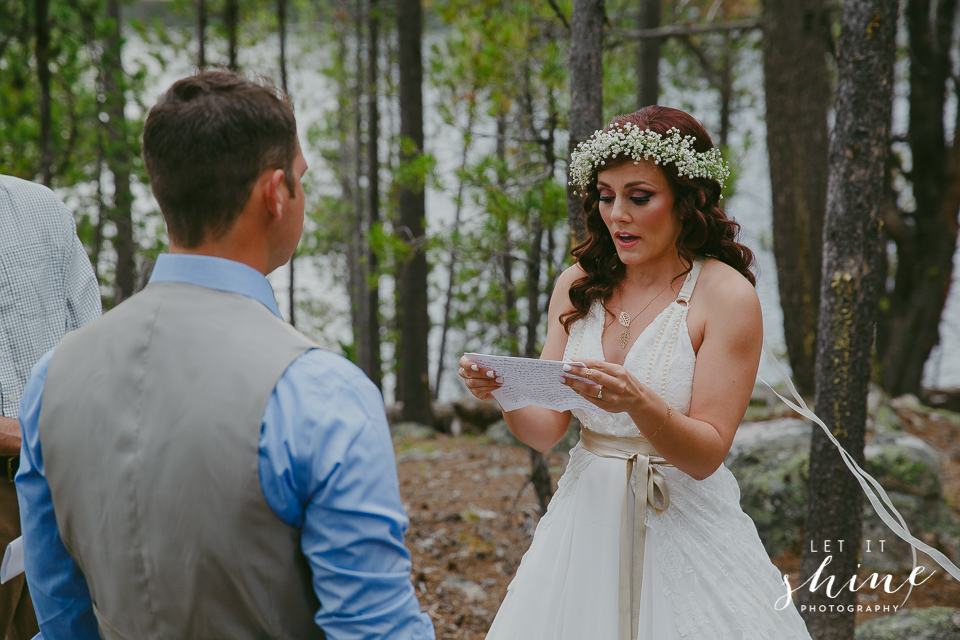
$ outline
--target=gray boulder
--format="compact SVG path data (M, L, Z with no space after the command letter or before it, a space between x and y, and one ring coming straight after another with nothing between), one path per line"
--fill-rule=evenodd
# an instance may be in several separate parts
M805 517L806 488L808 476L811 424L800 419L784 418L765 422L745 423L739 428L725 462L737 479L740 486L742 508L754 521L769 556L776 557L788 549L799 551L800 537Z
M768 553L774 558L788 549L799 554L805 513L806 485L808 476L811 423L797 419L781 419L741 425L725 462L737 478L741 488L741 506L754 521ZM897 416L886 403L877 401L875 394L871 399L874 411L869 427L873 435L865 448L865 470L876 478L887 492L891 501L905 519L912 534L943 552L955 562L960 561L960 526L943 497L939 455L921 440L901 430ZM898 538L882 521L865 499L862 556L863 567L884 572L907 571L912 567L910 546ZM931 568L933 561L919 553L917 563Z
M391 435L395 443L404 441L409 442L430 439L436 435L435 431L426 425L414 422L398 422L390 425L390 429Z
M872 619L857 626L854 640L960 640L960 609L941 607L905 609L892 615Z

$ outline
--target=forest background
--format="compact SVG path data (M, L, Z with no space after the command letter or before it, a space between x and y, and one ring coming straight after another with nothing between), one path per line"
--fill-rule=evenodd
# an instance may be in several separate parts
M168 240L138 152L144 113L173 80L211 65L270 77L293 96L309 171L305 179L308 218L303 241L291 264L269 276L289 322L355 361L380 386L399 419L449 428L434 408L462 393L454 363L464 350L537 357L545 335L547 305L556 277L568 264L580 221L566 184L568 150L613 116L654 102L684 108L704 123L734 169L723 200L729 214L743 224L743 239L757 254L766 338L789 363L799 391L810 397L817 388L816 369L823 243L835 98L844 86L837 67L842 10L873 0L447 0L0 0L0 171L50 185L69 204L101 284L107 310L138 290ZM958 0L890 0L898 10L892 115L883 171L871 188L880 198L883 244L871 379L891 396L913 393L933 404L957 402L949 387L960 387L960 293L953 287L960 199ZM532 452L534 484L546 463ZM542 508L549 497L549 480L539 493Z
M293 95L310 170L306 176L309 221L294 265L270 276L289 321L359 363L391 401L405 398L452 398L462 391L450 362L470 350L537 356L545 334L545 310L556 276L571 261L565 177L569 143L571 2L450 1L425 3L421 39L421 144L401 132L402 51L397 3L300 0L33 0L3 0L0 15L0 171L51 185L69 203L100 280L106 309L131 294L157 254L166 248L166 234L138 154L144 112L173 80L198 68L216 65L271 77ZM791 363L800 391L812 395L828 129L836 83L835 52L840 2L817 2L823 23L796 29L785 3L769 2L765 24L760 0L608 0L604 6L602 121L654 101L686 109L705 123L735 169L725 200L728 213L743 225L743 238L757 253L767 340ZM943 212L957 186L955 149L957 40L954 2L904 1L898 38L898 66L888 177L883 186L889 275L881 305L875 379L893 395L960 385L960 295L949 296L956 245L956 217ZM424 188L427 206L411 214L400 205L405 193ZM430 424L429 401L404 410L406 417ZM923 34L907 18L925 10L929 18ZM917 72L918 60L931 67L926 84ZM783 44L764 50L763 24L771 41ZM931 41L927 50L912 54L918 41ZM790 87L805 100L792 105Z

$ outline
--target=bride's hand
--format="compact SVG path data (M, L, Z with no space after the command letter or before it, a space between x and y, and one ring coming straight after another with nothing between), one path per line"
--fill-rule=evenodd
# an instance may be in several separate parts
M564 369L566 373L563 383L598 407L612 413L626 412L631 413L636 411L645 403L649 389L621 365L590 359L580 359L586 366L565 365ZM577 376L591 381L587 382L569 376Z
M502 386L503 378L496 375L495 371L483 368L471 361L464 354L459 361L459 374L470 392L476 397L481 400L493 400L492 392L498 389Z

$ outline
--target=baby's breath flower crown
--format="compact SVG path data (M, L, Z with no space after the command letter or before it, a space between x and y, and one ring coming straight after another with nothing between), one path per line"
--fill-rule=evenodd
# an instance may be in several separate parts
M627 121L608 130L598 130L588 139L580 143L571 156L570 170L571 184L582 190L589 184L595 171L608 160L620 156L630 156L635 162L652 159L658 165L670 162L675 164L680 174L693 178L709 178L718 182L722 188L730 172L718 149L712 148L704 152L699 152L694 149L695 136L682 136L678 128L670 128L664 135L649 129L643 129Z

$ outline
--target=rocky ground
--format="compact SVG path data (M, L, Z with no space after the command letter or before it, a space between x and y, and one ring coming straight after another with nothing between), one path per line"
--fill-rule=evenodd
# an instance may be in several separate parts
M395 437L401 491L411 523L406 539L413 558L412 575L422 606L434 620L438 638L483 639L530 540L539 517L537 498L528 479L529 461L527 449L506 444L504 439L472 435L451 436L417 429L399 431ZM944 495L953 513L960 518L960 427L950 415L920 410L908 403L895 404L905 430L921 438L940 453ZM915 588L905 607L960 606L960 583L939 570L925 583ZM865 588L858 592L861 604L901 604L907 588L891 594ZM772 561L797 584L799 557L794 553L786 552ZM554 484L568 461L564 452L552 451L546 455ZM882 614L860 613L858 623ZM894 588L907 578L904 574L893 579Z

